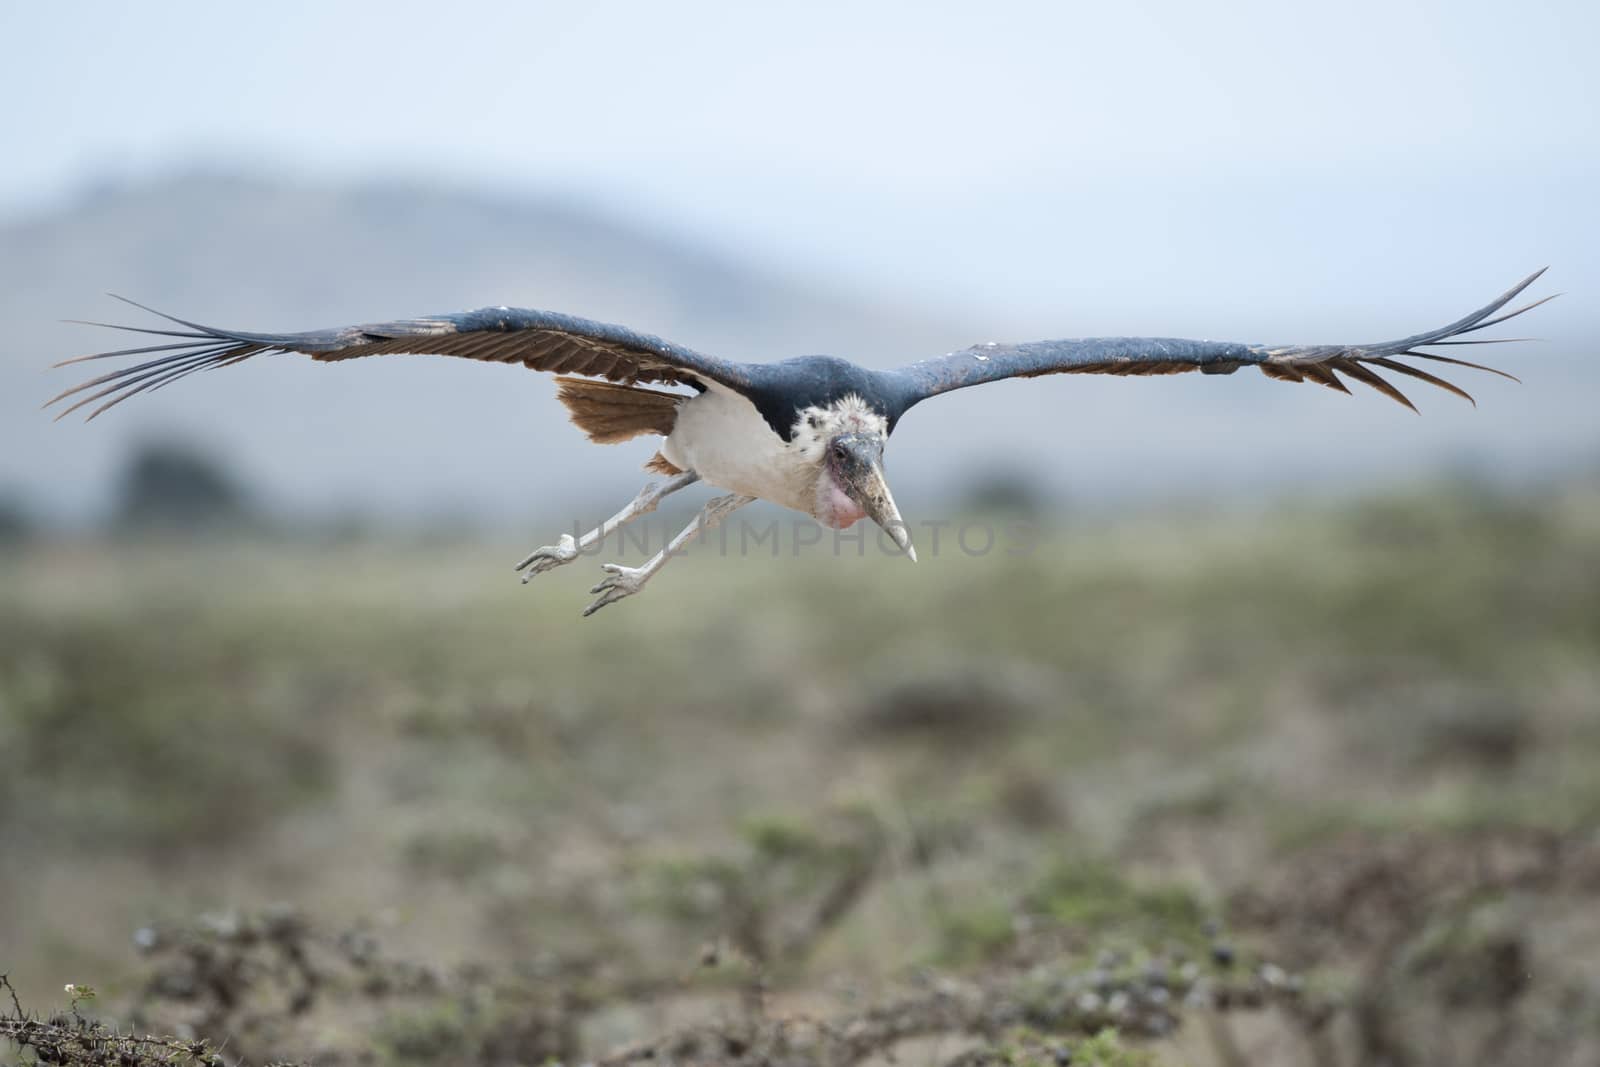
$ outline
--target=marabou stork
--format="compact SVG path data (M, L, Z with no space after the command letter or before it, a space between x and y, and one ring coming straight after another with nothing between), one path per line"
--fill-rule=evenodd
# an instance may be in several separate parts
M1456 365L1513 377L1500 370L1423 349L1525 339L1465 337L1524 313L1551 297L1502 313L1502 309L1540 277L1540 270L1479 310L1440 328L1381 343L1283 346L1166 338L1120 337L983 344L892 370L870 370L830 356L805 356L770 364L729 362L623 327L547 311L497 307L383 323L295 333L257 333L211 328L131 303L168 321L169 328L99 325L159 336L161 343L78 357L56 365L155 353L154 357L69 388L45 406L83 394L56 418L101 400L88 419L134 395L164 387L199 370L230 365L258 355L298 352L328 362L373 355L437 353L558 373L558 393L575 423L594 443L618 443L646 433L665 438L647 468L668 478L647 486L622 510L579 539L566 534L520 561L523 580L571 561L615 530L651 510L666 496L701 480L731 494L713 499L669 545L637 568L608 563L584 615L639 591L686 542L757 498L802 512L837 530L871 517L913 561L914 548L883 473L884 445L902 416L917 403L944 392L1008 378L1068 373L1135 375L1184 373L1229 374L1248 365L1281 382L1309 381L1347 393L1341 374L1416 410L1378 370L1405 375L1472 400L1464 390L1401 358ZM685 387L690 392L670 392L645 385Z

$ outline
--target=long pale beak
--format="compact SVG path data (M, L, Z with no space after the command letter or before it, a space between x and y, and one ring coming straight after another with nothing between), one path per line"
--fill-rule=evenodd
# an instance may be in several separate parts
M912 562L916 562L917 556L906 525L888 487L880 462L873 461L869 469L861 479L859 485L861 495L859 499L868 516L888 534Z

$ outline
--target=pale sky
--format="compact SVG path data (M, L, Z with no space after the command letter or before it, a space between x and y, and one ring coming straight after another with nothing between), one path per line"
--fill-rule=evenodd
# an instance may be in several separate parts
M1147 225L1214 233L1201 214L1213 200L1250 246L1248 206L1262 191L1323 190L1336 214L1344 192L1366 199L1384 190L1498 217L1537 221L1538 204L1474 204L1460 192L1600 177L1600 7L1584 2L1275 3L1179 3L1155 3L604 4L342 3L5 3L0 15L9 162L0 170L0 206L14 215L109 175L159 171L199 159L251 163L307 177L425 176L504 189L562 189L714 242L773 251L810 267L882 277L988 308L1044 304L1061 281L1103 270L1122 274L1109 289L1189 264L1132 255L1083 203L1112 188L1146 190ZM1505 249L1512 275L1566 250L1531 241ZM1460 218L1460 235L1501 236L1491 221ZM1341 227L1352 244L1373 246L1385 235ZM1261 249L1218 248L1222 264ZM1393 263L1393 278L1434 264ZM1431 253L1457 260L1466 242Z

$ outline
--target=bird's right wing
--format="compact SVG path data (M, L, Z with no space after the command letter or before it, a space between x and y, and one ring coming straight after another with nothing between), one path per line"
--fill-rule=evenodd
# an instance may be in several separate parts
M1348 393L1339 375L1354 379L1415 410L1404 394L1378 372L1383 371L1408 376L1472 400L1460 387L1403 360L1424 360L1487 371L1510 378L1504 371L1423 349L1434 347L1500 343L1524 338L1465 339L1465 335L1502 323L1554 298L1549 296L1503 314L1497 314L1544 273L1541 269L1488 304L1449 325L1396 340L1367 344L1281 346L1173 338L1111 337L980 345L884 373L905 408L939 393L1008 378L1073 373L1128 375L1162 375L1198 371L1209 374L1229 374L1245 366L1256 366L1269 377L1290 382L1310 381Z
M598 377L616 382L702 385L709 380L742 392L750 387L751 367L703 354L627 328L548 311L498 307L382 323L295 333L254 333L219 329L180 319L134 304L169 321L169 329L89 323L164 338L160 343L77 357L58 364L143 355L154 357L73 386L46 403L46 407L77 396L56 418L102 400L86 417L90 419L133 395L163 387L197 371L227 366L260 354L296 352L320 361L336 361L371 355L434 354L521 365L537 370Z

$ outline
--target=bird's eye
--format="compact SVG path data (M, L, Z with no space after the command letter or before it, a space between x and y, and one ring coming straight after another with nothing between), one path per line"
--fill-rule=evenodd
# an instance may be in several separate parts
M848 451L845 445L841 442L835 442L832 446L832 455L836 460L843 461L848 458Z

